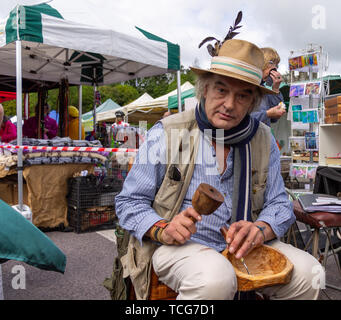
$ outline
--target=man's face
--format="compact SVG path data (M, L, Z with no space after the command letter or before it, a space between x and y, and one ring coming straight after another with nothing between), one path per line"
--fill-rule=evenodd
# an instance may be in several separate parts
M116 116L117 123L123 121L123 117L119 116Z
M237 126L243 119L247 113L251 111L254 102L256 86L244 82L239 80L225 77L218 75L214 75L209 82L205 89L204 96L206 100L205 104L205 108L208 120L214 127L227 130Z

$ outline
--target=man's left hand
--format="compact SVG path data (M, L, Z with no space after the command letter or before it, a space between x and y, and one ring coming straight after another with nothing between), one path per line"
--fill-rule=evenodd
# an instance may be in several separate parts
M265 239L261 231L255 223L248 221L242 220L232 224L229 228L226 237L226 241L228 245L229 252L235 255L237 259L244 257L255 248L262 245Z

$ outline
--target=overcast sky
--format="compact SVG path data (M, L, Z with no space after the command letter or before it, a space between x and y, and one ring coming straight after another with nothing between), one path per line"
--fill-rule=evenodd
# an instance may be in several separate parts
M282 73L288 71L288 59L291 50L297 51L305 48L311 43L322 46L329 56L329 66L327 74L341 74L341 50L340 21L341 2L336 0L319 0L315 1L299 0L280 1L268 0L233 0L121 0L53 0L48 3L57 9L66 19L112 29L141 38L144 38L133 26L137 26L181 46L181 63L187 68L195 63L204 68L208 68L210 57L205 46L198 48L198 44L207 36L213 36L219 39L223 39L234 20L239 10L243 10L243 16L241 32L236 38L251 41L260 47L269 46L278 50L282 60L279 68ZM42 1L26 0L17 1L11 0L1 0L0 18L4 18L7 14L18 2L22 4L34 4Z

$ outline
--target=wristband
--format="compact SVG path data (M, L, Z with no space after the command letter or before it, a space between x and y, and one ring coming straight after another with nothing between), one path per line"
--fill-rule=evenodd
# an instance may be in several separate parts
M153 225L150 231L150 238L154 241L160 242L160 243L164 244L161 239L161 235L162 235L164 229L168 226L169 222L166 220L160 220Z
M164 229L168 226L169 222L168 221L163 219L164 220L161 220L155 223L154 226L156 226L162 229Z
M265 235L264 231L266 227L264 227L266 226L262 227L258 225L255 225L262 233L264 240L265 243L265 238L266 240Z

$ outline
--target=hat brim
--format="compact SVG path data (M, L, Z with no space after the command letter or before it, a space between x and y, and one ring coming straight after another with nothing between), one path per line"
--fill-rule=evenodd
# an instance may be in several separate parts
M253 80L248 80L247 78L236 73L229 72L224 70L214 69L209 69L209 70L192 67L189 68L196 74L199 75L203 75L209 73L211 73L221 75L230 78L236 79L253 85L257 87L261 90L262 93L267 94L279 94L279 92L276 92L265 87L260 84L256 84Z

